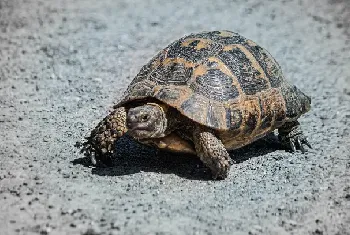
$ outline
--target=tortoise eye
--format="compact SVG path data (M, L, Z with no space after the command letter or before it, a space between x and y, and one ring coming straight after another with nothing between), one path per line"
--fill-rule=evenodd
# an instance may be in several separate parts
M149 119L149 115L145 114L144 113L141 117L141 120L144 122L148 120Z

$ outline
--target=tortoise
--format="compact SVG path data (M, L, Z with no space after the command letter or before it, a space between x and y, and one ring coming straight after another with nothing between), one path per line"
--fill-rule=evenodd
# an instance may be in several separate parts
M278 129L278 136L281 144L294 152L298 150L305 152L305 146L311 147L301 128L298 118L311 109L311 98L286 80L279 65L269 52L252 41L232 31L222 31L209 31L190 34L175 41L162 50L143 66L126 90L122 99L113 108L112 112L101 121L86 139L81 150L89 155L93 164L98 162L111 164L111 156L114 151L114 144L122 135L127 134L144 144L156 146L161 149L178 152L190 153L198 156L205 166L209 168L214 179L225 179L228 175L231 164L231 160L227 150L236 149L249 144L258 139Z

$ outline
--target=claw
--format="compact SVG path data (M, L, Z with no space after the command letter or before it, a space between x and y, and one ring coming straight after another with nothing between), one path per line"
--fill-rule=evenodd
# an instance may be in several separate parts
M308 142L307 138L304 138L303 143L305 143L308 147L312 149L312 147L310 143Z
M296 152L296 148L294 143L292 139L290 139L289 142L291 148L293 152Z
M295 153L297 149L301 151L303 153L305 153L307 149L306 148L305 146L312 148L306 137L304 135L301 129L300 124L298 121L292 121L294 122L287 123L279 129L279 138L282 143L285 147L289 147Z
M95 165L97 164L96 157L95 158L95 153L91 153L90 158L92 164Z
M230 157L229 159L228 157L228 161L231 166L234 164L238 163Z
M305 153L305 149L299 138L296 139L298 140L296 140L299 147L302 153Z

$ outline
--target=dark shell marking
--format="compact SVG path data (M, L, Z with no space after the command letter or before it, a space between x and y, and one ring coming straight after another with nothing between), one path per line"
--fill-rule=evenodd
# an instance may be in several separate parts
M210 97L215 100L222 101L226 101L235 99L239 95L238 91L236 87L232 85L232 77L230 77L219 70L210 69L203 75L197 77L195 82L190 84L190 88L196 93L204 95L206 97Z
M155 98L175 108L187 117L197 122L222 132L228 131L223 138L230 138L235 136L235 140L225 144L237 146L241 143L246 143L280 126L286 121L298 118L310 108L310 99L284 79L279 65L267 51L250 40L230 31L215 31L188 35L172 43L154 57L141 70L127 89L124 100L118 104L120 106L127 102L148 97Z
M241 85L243 92L247 95L253 95L258 92L265 90L270 87L270 85L265 76L262 72L262 69L258 63L252 55L242 46L229 46L223 51L218 54L218 56L221 60L225 62L232 72L236 77Z

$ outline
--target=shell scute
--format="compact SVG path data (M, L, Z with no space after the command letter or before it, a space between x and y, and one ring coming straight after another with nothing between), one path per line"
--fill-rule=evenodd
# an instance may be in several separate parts
M236 130L240 128L242 124L243 119L242 112L239 108L233 107L232 108L228 107L225 109L226 117L226 124L228 129L231 130Z
M202 38L189 37L189 38L180 39L180 40L169 46L167 56L169 58L182 58L188 61L195 62L195 63L200 61L208 57L214 53L218 51L222 50L222 45L216 42Z
M224 121L226 117L225 115L225 113L226 115L224 106L220 103L213 102L209 100L208 102L207 109L207 118L206 122L207 122L209 126L213 126L213 128L218 129L226 129L226 127L225 122L222 122L223 119Z
M253 55L259 63L263 70L271 85L271 87L275 88L280 87L283 82L284 78L282 72L282 71L279 65L271 55L266 50L259 46L250 42L245 45L245 46Z
M239 95L238 91L236 87L232 85L232 77L228 76L219 70L212 69L203 75L196 77L195 81L190 84L190 88L196 93L201 94L207 98L219 101L227 101L231 99L235 99Z
M253 95L269 88L269 82L265 78L261 71L259 71L259 65L252 62L247 54L239 48L237 47L233 47L229 49L231 50L226 50L219 53L218 57L229 67L231 71L237 78L239 83L242 88L243 92L247 95Z
M141 80L141 81L136 83L130 84L128 88L125 92L125 96L124 100L132 100L141 98L149 96L153 96L155 84L148 80Z
M197 38L209 39L223 45L234 44L241 44L245 42L246 42L247 39L236 33L235 32L227 31L223 30L225 31L218 31L204 32L196 34L189 35L190 37Z
M204 97L198 94L194 93L187 99L181 104L180 109L187 117L193 120L198 120L197 122L201 123L205 123L207 126L207 112L208 100Z
M191 96L193 92L186 86L161 86L159 90L155 92L154 97L167 104L173 107L180 107L182 103L186 100Z
M187 67L182 63L170 63L165 65L163 64L159 66L152 71L149 76L149 80L153 81L158 84L163 85L186 85L191 77L192 72L193 68Z

